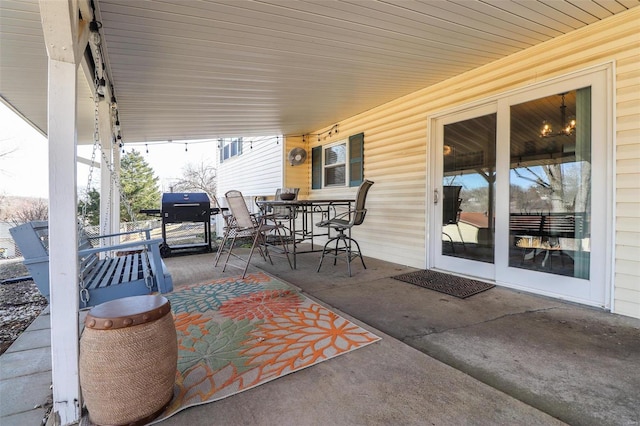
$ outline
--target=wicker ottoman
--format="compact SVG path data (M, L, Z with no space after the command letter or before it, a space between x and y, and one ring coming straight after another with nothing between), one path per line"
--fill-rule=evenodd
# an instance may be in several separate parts
M164 297L156 295L146 295L123 298L104 303L91 309L85 320L85 327L80 342L80 362L79 369L82 394L91 421L100 425L144 424L161 414L171 401L177 368L177 337L169 301Z

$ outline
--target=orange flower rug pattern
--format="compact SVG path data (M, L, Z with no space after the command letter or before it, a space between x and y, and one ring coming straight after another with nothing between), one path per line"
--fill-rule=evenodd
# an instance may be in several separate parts
M264 273L256 273L241 277L225 278L201 284L181 287L172 293L163 295L170 300L178 337L178 366L173 400L165 411L156 421L161 421L188 407L215 401L375 342L380 338L309 299L290 286Z

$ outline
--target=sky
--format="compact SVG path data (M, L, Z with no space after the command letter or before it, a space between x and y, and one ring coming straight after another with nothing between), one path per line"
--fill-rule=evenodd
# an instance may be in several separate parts
M8 153L0 157L0 195L12 195L48 198L48 146L47 139L18 116L0 101L0 154ZM185 153L185 142L160 143L148 144L148 153L145 144L125 143L126 152L135 149L142 154L159 179L160 191L167 191L170 183L181 176L183 168L190 163L198 164L202 161L212 164L215 160L217 140L206 141L187 141L187 149ZM89 166L78 163L78 188L85 188L88 182ZM93 146L78 146L78 156L90 159ZM99 169L94 169L93 176L100 176Z

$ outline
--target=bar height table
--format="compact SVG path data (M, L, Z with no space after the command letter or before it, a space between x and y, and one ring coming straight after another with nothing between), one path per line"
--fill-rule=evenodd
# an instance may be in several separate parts
M316 233L315 223L330 218L334 216L337 208L344 209L344 211L350 210L356 199L319 199L309 200L299 199L290 201L284 200L265 200L257 201L258 206L267 208L272 207L286 208L289 209L289 222L291 233L291 240L293 244L293 268L297 268L296 256L300 253L305 253L320 252L322 248L314 249L314 238L325 236L330 239L330 228ZM308 250L298 250L298 244L308 241L312 247Z

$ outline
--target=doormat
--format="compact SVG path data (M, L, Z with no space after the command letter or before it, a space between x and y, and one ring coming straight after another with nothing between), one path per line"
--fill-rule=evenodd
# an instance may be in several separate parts
M463 299L495 287L495 285L476 280L469 279L452 275L429 270L422 270L414 272L399 275L392 278L423 287Z

